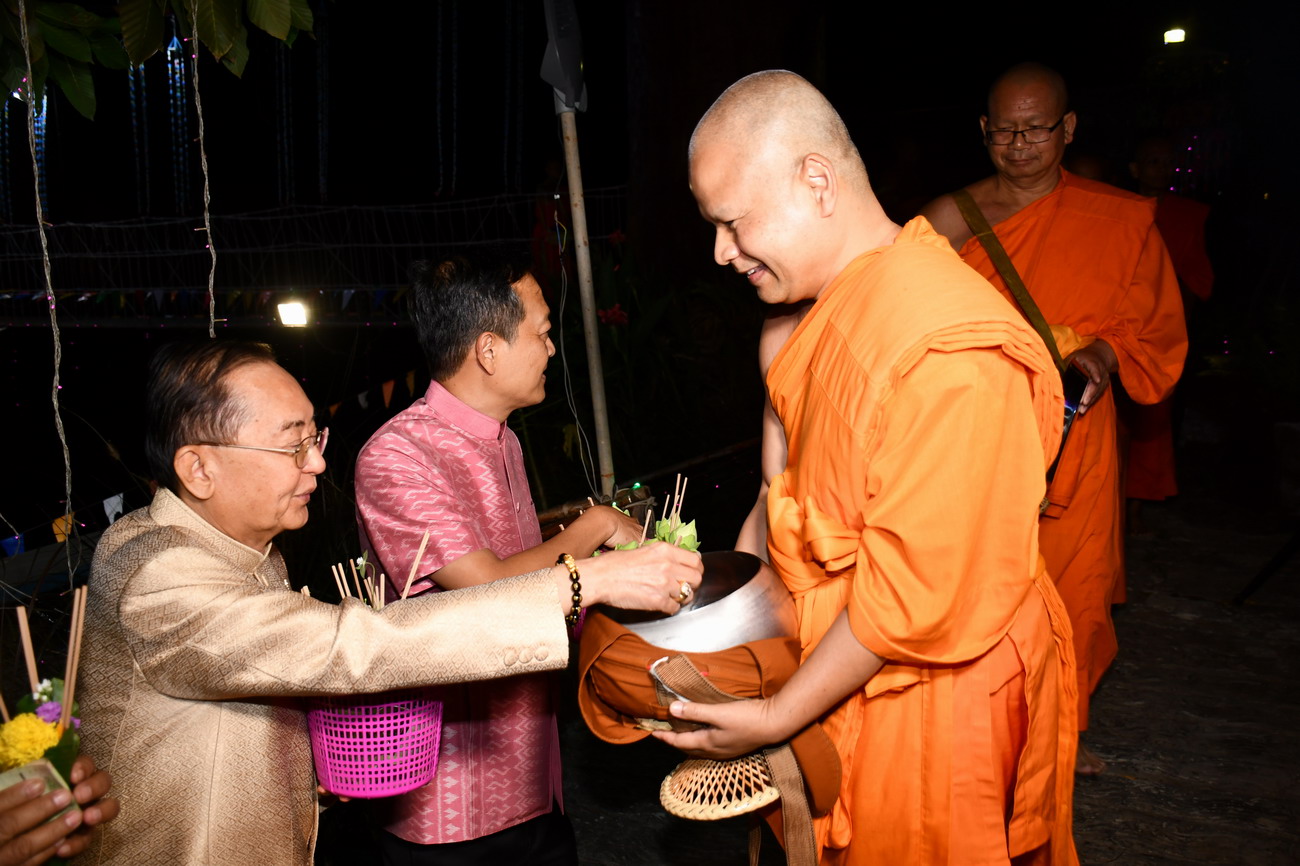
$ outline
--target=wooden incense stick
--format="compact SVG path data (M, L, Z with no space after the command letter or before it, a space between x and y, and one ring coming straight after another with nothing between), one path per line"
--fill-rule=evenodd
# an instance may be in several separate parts
M6 723L10 721L10 717L2 694L0 694L0 720Z
M61 712L59 722L63 725L63 716L69 703L66 699L71 680L74 660L74 649L77 633L77 616L81 598L79 589L74 588L72 610L70 616L68 652L65 659L63 712Z
M341 579L339 575L341 565L331 565L331 572L336 584L339 595L341 601L349 596L345 584Z
M16 608L19 624L20 633L32 694L36 692L39 686L39 682L31 640L28 620L25 606L20 605Z
M429 539L430 532L426 530L409 573L401 594L401 600L405 600L409 593L413 584Z
M378 578L379 582L379 609L382 610L385 605L385 600L387 579L385 574L380 573Z
M648 533L648 529L651 521L652 511L649 507L647 507L645 520L642 535L640 540L640 544L644 544Z
M356 564L354 559L349 559L349 564L353 581L357 590L357 598L363 601L367 598L363 591Z
M75 701L75 693L79 675L79 667L85 627L85 619L88 594L88 586L82 586L80 590L81 598L78 612L76 618L76 636L72 644L73 659L70 676L65 679L63 710L63 726L65 730L71 723Z
M69 645L69 659L65 671L62 710L59 723L61 730L66 730L71 723L73 706L75 702L75 690L81 651L88 587L82 586L74 591L74 608Z
M680 523L680 516L689 479L684 477L680 492L678 495L675 507L674 515Z

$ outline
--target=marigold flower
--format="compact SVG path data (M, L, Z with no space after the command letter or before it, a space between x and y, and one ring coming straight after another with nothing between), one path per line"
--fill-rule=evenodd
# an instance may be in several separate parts
M13 717L11 721L0 726L0 770L7 770L22 766L43 756L47 750L58 743L59 739L56 725L44 721L33 713L23 713Z

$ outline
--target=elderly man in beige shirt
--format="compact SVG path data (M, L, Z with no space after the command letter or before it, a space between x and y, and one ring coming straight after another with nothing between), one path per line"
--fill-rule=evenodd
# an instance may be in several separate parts
M563 667L569 657L564 617L577 605L602 603L672 612L682 582L697 586L702 572L698 557L665 544L578 562L579 593L572 590L569 569L559 566L473 588L390 605L376 613L355 599L332 606L291 591L283 558L270 542L279 532L305 524L326 439L300 386L260 344L215 341L163 349L150 366L147 453L161 487L151 506L128 515L103 534L92 568L83 667L85 749L114 777L122 817L102 830L85 860L105 864L310 864L315 849L317 805L305 715L296 697L378 691L499 677Z

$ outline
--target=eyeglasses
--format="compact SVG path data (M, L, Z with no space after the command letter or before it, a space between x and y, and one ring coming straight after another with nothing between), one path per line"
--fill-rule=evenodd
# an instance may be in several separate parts
M1049 140L1055 131L1063 123L1066 111L1056 123L1050 126L1036 126L1018 130L1012 129L994 129L986 131L986 143L993 145L1004 146L1011 145L1017 136L1022 136L1027 144L1043 143Z
M328 427L320 429L317 434L305 438L294 447L290 448L284 448L224 443L199 443L215 447L224 447L280 453L293 455L296 464L299 469L304 467L309 455L309 451L313 446L323 456L328 437Z

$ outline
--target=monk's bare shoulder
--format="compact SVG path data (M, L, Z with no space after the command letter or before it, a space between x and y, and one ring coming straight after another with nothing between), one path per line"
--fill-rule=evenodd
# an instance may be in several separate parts
M761 375L765 378L773 361L813 303L809 301L798 305L781 305L774 308L764 321L760 335L759 350L759 362Z
M954 250L959 250L974 236L951 194L946 194L935 199L921 209L920 215L926 217L936 231L947 239ZM990 176L964 187L992 225L1009 215L998 201L996 176Z
M947 238L954 250L958 250L972 235L951 195L945 194L924 205L919 214L927 219L935 231Z

